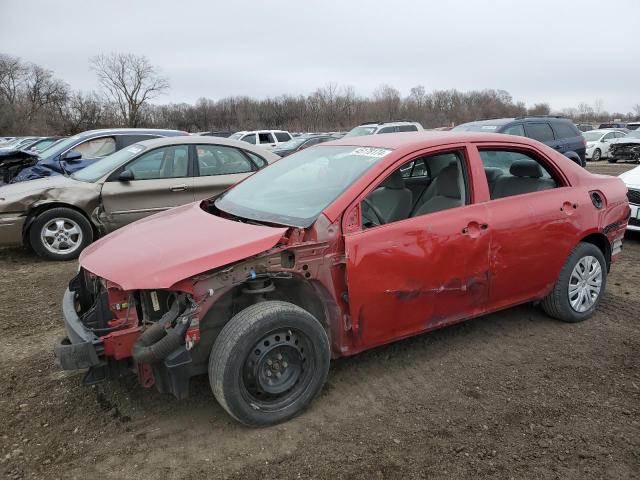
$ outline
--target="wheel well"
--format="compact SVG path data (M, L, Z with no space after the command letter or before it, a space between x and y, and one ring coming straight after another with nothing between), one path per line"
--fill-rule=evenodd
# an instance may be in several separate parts
M76 211L85 217L89 222L93 230L94 240L100 234L96 226L86 214L83 210L73 205L60 202L53 202L39 205L29 210L23 229L22 235L23 237L23 242L28 243L29 231L33 222L37 216L48 210L55 208L67 208Z
M329 296L321 287L316 288L307 280L295 276L291 278L273 278L274 290L265 294L260 300L254 295L248 294L243 291L248 284L241 284L228 291L212 305L200 322L200 344L191 352L195 370L200 369L205 366L211 347L221 330L232 317L257 301L266 300L278 300L288 302L298 306L312 314L322 325L331 340L331 328L325 304Z
M600 249L604 256L607 264L607 269L608 271L611 263L611 247L610 243L608 239L604 234L600 233L594 233L582 238L581 242L593 244Z

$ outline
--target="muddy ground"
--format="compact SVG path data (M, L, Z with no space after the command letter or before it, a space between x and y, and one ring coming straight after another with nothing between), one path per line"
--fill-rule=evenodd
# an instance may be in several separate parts
M309 411L287 424L267 429L247 429L229 418L212 396L205 378L192 379L192 397L184 402L140 387L132 380L89 388L81 385L81 374L60 372L54 365L51 344L63 332L60 301L67 282L76 269L75 263L47 263L20 249L0 250L0 471L8 478L210 479L297 478L341 479L459 478L613 479L640 478L640 235L627 235L623 256L610 275L607 292L595 317L579 325L556 322L532 306L522 306L332 363L328 383ZM601 163L589 168L600 173L616 174L630 167Z

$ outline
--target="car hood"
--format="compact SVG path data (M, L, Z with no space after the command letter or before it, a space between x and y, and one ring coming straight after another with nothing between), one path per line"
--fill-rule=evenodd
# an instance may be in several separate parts
M640 187L640 166L639 166L623 173L618 177L629 187Z
M92 273L115 283L125 290L170 288L174 284L197 274L226 265L263 252L275 246L288 228L273 227L250 224L229 220L210 214L201 208L200 201L172 209L133 223L114 232L86 248L80 256L80 265Z
M640 144L640 138L630 137L620 137L622 138L615 139L610 143L614 144Z

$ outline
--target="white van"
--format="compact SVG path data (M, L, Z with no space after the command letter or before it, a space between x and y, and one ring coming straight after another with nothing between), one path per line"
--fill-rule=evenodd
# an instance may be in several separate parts
M258 145L269 150L276 148L279 144L284 143L292 139L291 135L288 131L276 130L261 130L257 131L241 131L235 133L229 137L231 139L244 141L253 145Z

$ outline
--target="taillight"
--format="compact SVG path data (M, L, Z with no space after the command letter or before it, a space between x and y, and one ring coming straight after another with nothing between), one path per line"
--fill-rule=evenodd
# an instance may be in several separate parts
M582 142L585 147L587 144L586 138L582 137Z

